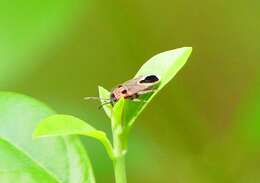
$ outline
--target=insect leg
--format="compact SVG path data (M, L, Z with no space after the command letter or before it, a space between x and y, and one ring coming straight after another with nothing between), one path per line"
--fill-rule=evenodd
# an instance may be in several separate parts
M85 100L101 100L108 101L110 99L106 99L98 97L84 97Z
M144 102L144 103L148 101L141 99L137 98L141 95L148 94L146 93L151 93L155 92L155 89L149 89L147 90L140 91L136 94L135 95L133 99L132 97L132 101L137 102Z
M142 94L152 93L156 91L155 89L150 89L148 90L139 91L138 94L139 95L144 95Z
M105 105L108 105L109 104L113 106L111 102L106 102L104 103L103 103L97 108L100 109Z
M143 100L136 98L131 101L136 102L143 102L144 103L148 101L144 100Z

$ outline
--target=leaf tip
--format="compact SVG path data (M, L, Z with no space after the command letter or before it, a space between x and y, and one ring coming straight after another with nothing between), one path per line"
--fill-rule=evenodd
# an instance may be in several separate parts
M98 85L98 90L105 89L100 85Z
M191 47L182 47L174 50L172 50L172 53L177 55L182 58L184 58L183 60L186 62L190 56L192 52L193 48Z
M189 55L190 55L193 49L192 47L183 47L178 49L176 50L178 50Z
M191 53L193 51L193 47L183 47L186 48L187 52Z
M99 85L98 86L98 90L100 97L103 97L103 95L108 95L106 94L111 93L103 87Z

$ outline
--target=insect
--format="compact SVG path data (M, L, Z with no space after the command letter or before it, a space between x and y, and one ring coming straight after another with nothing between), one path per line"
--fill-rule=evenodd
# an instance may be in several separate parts
M138 97L144 94L154 92L155 90L154 88L159 82L160 81L158 76L154 75L147 75L145 76L140 76L127 81L117 86L111 91L110 98L108 99L101 99L98 97L87 97L84 99L96 99L105 101L101 106L108 104L114 105L119 99L123 97L126 99L130 99L134 101L141 101Z

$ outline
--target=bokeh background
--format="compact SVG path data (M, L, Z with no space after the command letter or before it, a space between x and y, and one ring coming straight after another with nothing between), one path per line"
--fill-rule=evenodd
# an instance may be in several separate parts
M38 1L26 0L2 1L0 4L0 82L1 90L7 90L26 94L43 101L60 113L72 114L84 119L98 128L109 132L109 122L102 110L97 109L98 103L83 100L83 96L96 96L98 84L109 89L119 83L132 77L143 63L157 53L184 46L193 46L193 52L189 61L170 84L157 96L137 121L130 137L130 145L127 160L128 182L141 183L145 182L154 183L254 183L260 182L260 55L260 1L248 0L213 1L201 0L197 1L179 0L133 0L129 1L117 0L106 1L96 0L52 0ZM84 138L83 140L92 161L98 182L113 182L113 168L102 146L94 140Z

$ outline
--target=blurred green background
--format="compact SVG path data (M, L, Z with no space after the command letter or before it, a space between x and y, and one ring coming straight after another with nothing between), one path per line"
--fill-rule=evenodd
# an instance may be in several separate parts
M256 183L260 182L260 73L260 43L260 1L225 0L213 1L164 0L158 1L140 0L124 1L114 0L110 1L90 0L48 0L44 1L20 0L9 1L3 0L0 4L0 81L1 90L8 90L26 94L43 101L60 113L72 114L82 118L98 128L109 132L109 122L102 110L97 109L98 103L83 100L83 96L97 96L97 86L101 85L109 89L115 85L132 77L143 63L157 53L184 46L193 46L193 53L189 61L170 84L154 100L137 121L130 137L130 145L127 160L127 166L129 182L141 183L145 182L154 183ZM113 173L112 166L102 146L94 140L83 138L84 142L92 160L98 182L113 182Z

